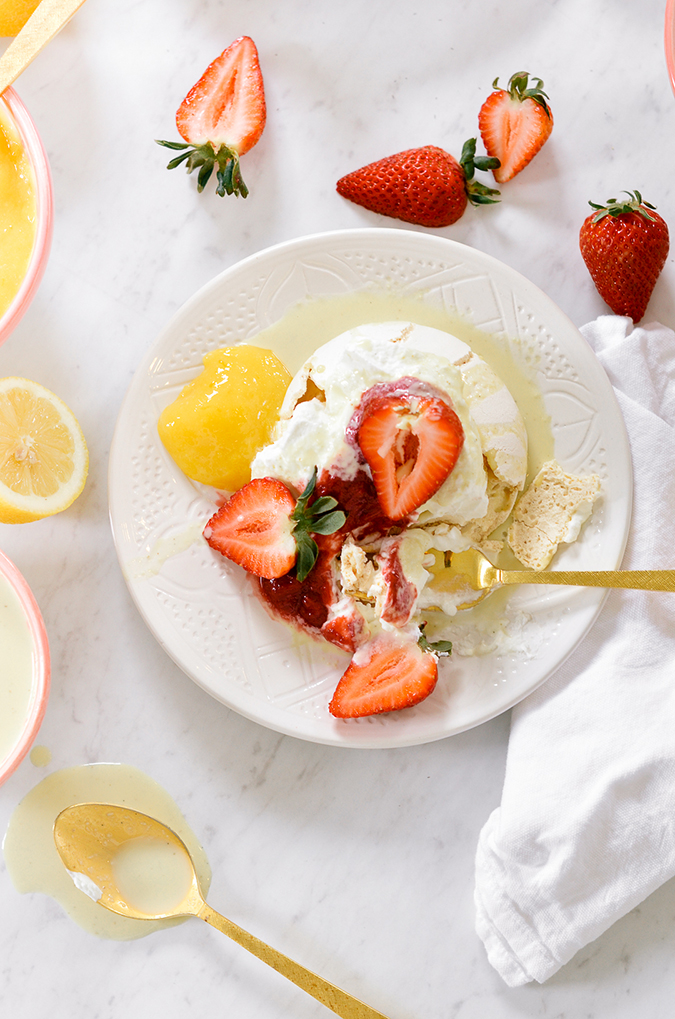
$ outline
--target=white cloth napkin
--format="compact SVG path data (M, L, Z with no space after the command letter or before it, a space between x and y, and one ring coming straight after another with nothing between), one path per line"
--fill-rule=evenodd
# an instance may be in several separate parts
M501 806L493 812L480 834L476 862L476 924L491 963L510 987L547 979L581 949L675 874L675 594L612 591L588 637L550 680L513 710ZM607 315L580 330L594 348L613 385L626 423L632 450L635 487L632 523L623 568L675 568L675 333L657 323L634 328L631 319Z

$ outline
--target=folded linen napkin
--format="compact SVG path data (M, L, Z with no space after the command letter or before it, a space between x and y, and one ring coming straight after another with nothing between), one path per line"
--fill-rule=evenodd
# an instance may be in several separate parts
M552 678L513 710L501 806L492 813L479 837L476 862L476 927L494 967L510 987L544 980L675 873L675 594L612 590L590 634ZM657 323L634 328L631 319L607 315L582 328L612 381L625 420L632 449L635 488L632 522L623 568L675 568L675 333Z

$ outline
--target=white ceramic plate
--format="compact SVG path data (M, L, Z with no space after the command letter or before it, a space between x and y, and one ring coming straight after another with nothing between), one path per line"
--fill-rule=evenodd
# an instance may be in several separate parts
M269 728L311 741L353 747L393 747L427 742L461 732L503 712L540 685L567 657L591 627L605 596L596 590L520 588L512 597L533 620L524 629L520 651L444 660L435 694L413 709L360 720L334 720L326 708L349 657L331 646L302 639L282 623L269 619L243 572L212 551L198 534L214 509L213 493L188 481L165 452L155 428L159 413L200 370L205 351L251 338L301 301L367 290L393 292L457 314L510 347L535 368L552 423L557 459L571 472L600 474L604 495L578 542L559 554L556 564L562 568L615 568L621 560L629 527L632 487L630 455L623 420L607 377L581 334L549 298L516 272L481 252L441 237L395 229L365 229L308 236L259 252L222 273L197 293L166 327L137 371L119 415L110 460L110 511L116 549L129 589L150 630L174 661L200 686L229 707Z

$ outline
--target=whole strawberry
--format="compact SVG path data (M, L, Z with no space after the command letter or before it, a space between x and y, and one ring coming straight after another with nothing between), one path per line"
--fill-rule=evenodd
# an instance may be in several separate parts
M337 193L370 211L425 227L444 227L452 224L462 217L469 201L473 204L486 204L498 201L499 192L473 179L475 169L483 170L494 169L499 165L498 160L475 155L476 138L465 142L459 162L451 155L439 147L429 146L407 150L369 164L341 178L337 184Z
M241 174L239 158L257 143L265 126L266 110L263 81L256 47L252 39L244 35L231 44L209 66L199 80L187 94L176 114L176 124L184 143L156 139L158 144L182 153L167 164L167 169L173 169L185 161L188 173L198 168L198 192L202 191L215 169L218 195L233 194L246 198L249 192Z
M669 231L666 223L656 212L654 206L643 200L639 191L627 192L628 200L609 199L604 207L589 201L595 212L587 217L580 230L580 251L599 293L615 314L629 316L636 324L642 319L656 282L664 266L669 250Z
M493 91L483 104L479 113L479 128L487 154L500 160L500 165L494 174L496 181L502 184L510 180L530 162L550 136L553 126L553 118L541 79L533 79L533 85L528 84L528 72L519 72L511 77L506 89L498 89L498 78L493 83Z

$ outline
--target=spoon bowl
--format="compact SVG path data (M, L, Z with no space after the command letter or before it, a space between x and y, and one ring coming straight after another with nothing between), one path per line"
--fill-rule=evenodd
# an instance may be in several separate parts
M102 906L117 914L140 920L151 920L196 916L215 927L344 1019L387 1019L384 1015L289 958L247 932L211 908L204 899L188 848L174 831L154 818L125 806L102 803L82 803L66 807L55 819L53 832L57 851L76 884ZM177 900L155 912L128 901L128 897L118 885L115 863L128 848L147 844L153 841L184 857L191 871L186 891L183 885Z

